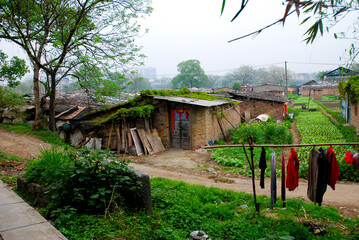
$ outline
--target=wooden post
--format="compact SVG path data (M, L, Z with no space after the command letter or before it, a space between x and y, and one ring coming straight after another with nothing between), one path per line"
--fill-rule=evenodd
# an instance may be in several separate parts
M243 148L246 158L251 170L252 185L254 201L256 212L260 212L260 207L258 202L257 204L256 192L255 183L254 166L254 153L253 140L253 136L250 136L249 141L249 147L251 154L251 160L249 160L246 150L243 143L242 144Z
M113 123L111 126L109 138L108 142L107 149L109 149L111 144L111 140L113 128Z
M120 154L121 148L121 139L119 126L118 125L116 129L117 139L117 153Z

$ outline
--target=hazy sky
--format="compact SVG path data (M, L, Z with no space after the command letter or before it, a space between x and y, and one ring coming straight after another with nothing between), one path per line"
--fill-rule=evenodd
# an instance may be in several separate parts
M145 67L156 67L158 77L172 77L178 74L177 67L178 63L191 59L198 59L207 74L216 74L221 75L243 65L251 65L256 68L273 65L284 66L284 62L288 61L288 68L296 73L307 72L314 72L334 69L340 65L346 65L345 61L339 59L345 57L345 50L351 44L347 41L334 39L333 32L346 31L350 21L343 21L323 37L319 37L313 44L306 45L303 41L303 35L309 25L299 26L300 21L294 13L288 18L284 27L280 24L266 30L254 38L250 37L230 43L228 41L259 29L283 17L285 7L280 0L251 0L246 8L234 22L230 21L239 8L240 0L227 0L227 5L224 14L220 16L222 0L152 0L153 13L141 22L142 27L150 31L137 40L137 44L143 46L143 53L148 56L145 60ZM14 45L1 41L1 49L11 57L15 55L27 59L26 55Z
M250 65L257 67L271 65L284 66L284 62L288 61L288 68L295 72L312 72L335 69L339 64L346 64L343 60L345 50L350 45L346 40L335 40L332 33L346 30L347 21L337 25L335 30L316 40L313 44L305 45L303 34L309 26L299 26L300 21L294 13L288 18L284 27L280 24L264 31L255 38L250 37L230 43L227 41L254 31L283 17L285 7L280 0L251 0L246 8L234 22L229 21L235 14L241 1L235 0L227 0L227 5L224 14L220 16L222 0L152 0L154 11L141 25L150 31L138 40L138 44L143 46L143 53L148 56L145 62L145 67L156 67L158 76L165 76L172 77L177 74L177 64L185 60L198 59L207 74L223 74L242 65ZM328 63L327 65L316 63Z

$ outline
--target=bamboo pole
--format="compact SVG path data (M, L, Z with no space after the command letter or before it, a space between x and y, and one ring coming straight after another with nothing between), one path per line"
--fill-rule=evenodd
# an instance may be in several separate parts
M280 148L284 148L289 147L287 148L298 147L303 147L314 146L312 147L319 146L328 146L343 145L352 146L359 145L359 142L354 142L356 143L326 143L308 144L285 144L281 145L269 144L265 144L251 145L244 145L244 147L263 147ZM224 145L208 146L204 146L201 148L206 149L218 148L235 147L243 147L243 145L239 144L234 144L232 145Z

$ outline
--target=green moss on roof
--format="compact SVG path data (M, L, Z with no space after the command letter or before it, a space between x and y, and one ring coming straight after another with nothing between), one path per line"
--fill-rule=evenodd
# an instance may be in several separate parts
M99 126L103 125L107 123L119 124L124 119L129 117L134 118L150 118L151 114L154 110L154 106L152 105L146 105L142 106L138 106L129 108L121 108L116 111L116 112L105 118L99 118L92 121L95 125Z
M140 91L141 96L148 96L152 95L159 96L170 96L185 97L210 101L221 99L219 100L227 100L233 103L233 104L237 104L237 102L233 101L233 99L217 96L213 95L203 92L195 91L197 92L192 92L187 88L183 88L179 90L172 90L174 91L168 90L148 90L150 89Z

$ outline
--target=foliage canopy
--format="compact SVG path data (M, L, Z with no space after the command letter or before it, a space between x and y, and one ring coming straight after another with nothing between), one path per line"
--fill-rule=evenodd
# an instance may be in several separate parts
M174 88L175 88L190 87L188 88L196 87L198 88L205 87L208 81L208 78L203 69L201 68L199 60L191 59L193 60L190 60L184 61L178 64L177 67L179 74L172 79L172 83Z

